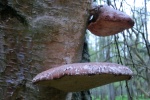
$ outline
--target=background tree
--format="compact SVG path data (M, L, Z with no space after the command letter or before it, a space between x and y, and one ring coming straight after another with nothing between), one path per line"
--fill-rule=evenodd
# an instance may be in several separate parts
M150 10L148 9L148 5L150 4L149 0L141 0L140 3L136 0L129 0L131 1L125 0L97 0L97 2L101 2L105 4L107 3L114 8L125 12L133 18L135 22L135 24L133 28L125 31L113 36L107 37L96 37L90 34L89 37L89 47L91 59L91 61L102 61L119 63L125 65L129 66L134 72L134 75L131 81L125 82L121 82L101 87L94 90L91 90L94 99L95 98L101 98L101 100L105 100L107 98L108 100L125 99L133 100L136 99L141 100L139 99L149 100L150 96L150 82L149 84L150 77L149 79L150 73L150 61L149 34L149 30L148 28L150 24L149 23L149 14Z

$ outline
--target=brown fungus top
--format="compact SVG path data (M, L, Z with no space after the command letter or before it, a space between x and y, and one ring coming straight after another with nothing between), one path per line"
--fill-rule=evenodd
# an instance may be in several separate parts
M134 22L131 18L131 17L124 13L120 11L116 10L111 7L107 5L102 5L98 6L95 6L90 12L93 17L89 22L88 26L88 30L92 33L98 36L107 36L116 34L126 29L128 29L134 26Z
M91 63L79 63L69 64L54 68L50 69L39 74L34 78L32 82L35 84L39 84L40 85L53 87L61 90L70 92L86 90L92 88L103 85L113 82L119 81L126 80L130 79L132 75L132 71L128 68L122 65L117 64L113 63L106 63L95 62Z

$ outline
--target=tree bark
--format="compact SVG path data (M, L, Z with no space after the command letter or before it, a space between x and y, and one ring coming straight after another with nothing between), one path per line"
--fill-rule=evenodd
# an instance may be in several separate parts
M88 16L88 12L91 4L91 0L51 0L47 1L35 0L25 1L27 0L22 0L18 2L16 1L9 1L9 5L14 8L17 12L24 16L28 21L29 26L27 27L20 23L17 18L13 17L0 21L0 33L1 31L0 40L0 54L1 58L0 63L2 67L0 69L0 94L1 100L61 100L66 99L67 93L59 90L47 87L41 87L33 85L31 81L34 76L39 73L50 68L55 67L66 64L73 63L81 61L83 45L85 32Z

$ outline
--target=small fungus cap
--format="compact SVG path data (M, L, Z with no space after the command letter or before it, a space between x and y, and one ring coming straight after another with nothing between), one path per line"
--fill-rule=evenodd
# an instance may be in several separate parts
M53 87L63 91L70 92L72 92L86 90L103 85L114 82L119 81L125 80L129 80L132 76L133 73L132 72L128 67L121 65L113 63L105 63L97 62L94 62L90 63L79 63L69 64L54 68L48 70L41 73L34 77L33 81L31 81L35 84L39 84L40 85Z
M88 25L88 30L92 33L98 36L107 36L116 34L126 29L128 29L134 26L134 22L131 18L131 17L124 13L120 11L116 10L111 7L107 5L99 5L101 6L92 7L95 9L90 10L90 12L93 17L94 18L89 21L91 21Z

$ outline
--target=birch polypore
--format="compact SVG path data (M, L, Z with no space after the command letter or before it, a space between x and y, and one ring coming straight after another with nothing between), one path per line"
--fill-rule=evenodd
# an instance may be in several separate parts
M124 80L128 80L131 78L132 74L132 72L128 67L121 65L113 63L91 62L93 63L79 63L69 64L53 68L48 70L41 73L36 76L35 77L32 82L35 84L39 84L40 85L53 87L63 91L72 92L86 90L103 85L110 83Z
M126 29L128 29L134 26L134 22L131 17L126 14L123 12L116 10L111 7L107 5L102 5L98 6L94 6L92 10L90 10L91 17L92 17L89 22L87 27L90 32L98 36L107 36L116 34Z

